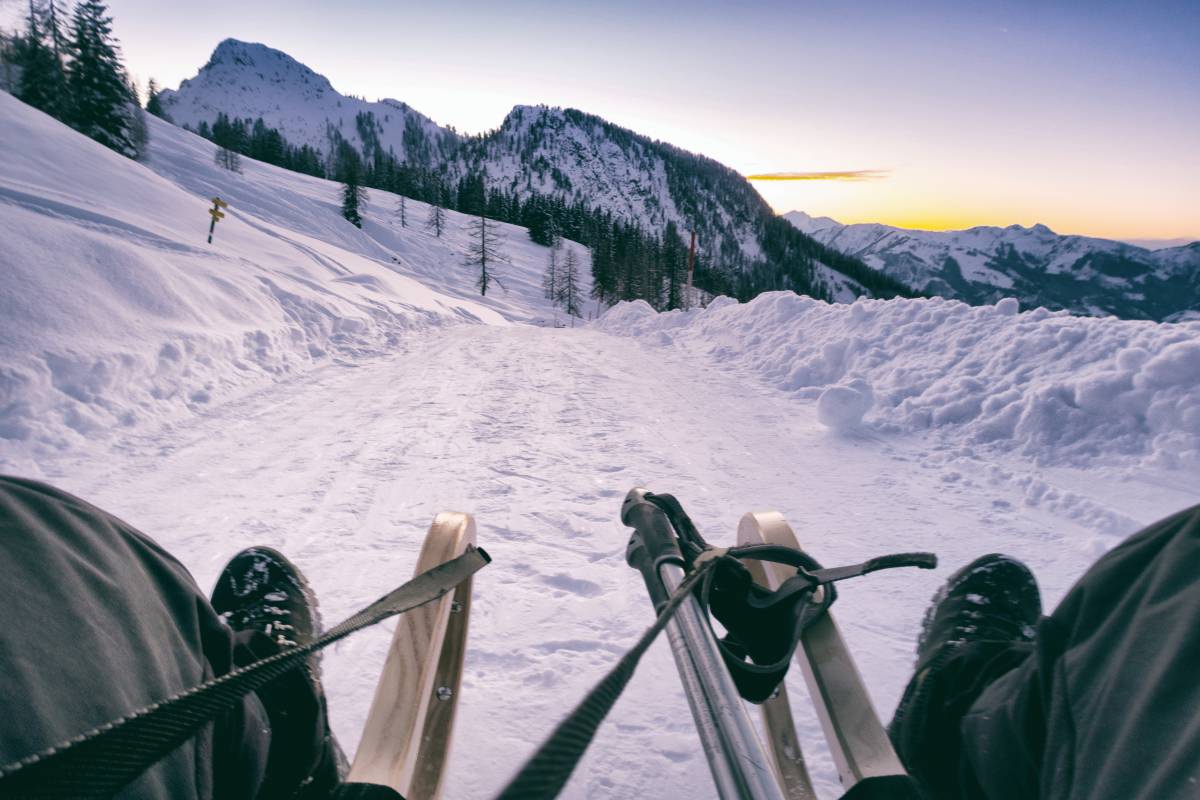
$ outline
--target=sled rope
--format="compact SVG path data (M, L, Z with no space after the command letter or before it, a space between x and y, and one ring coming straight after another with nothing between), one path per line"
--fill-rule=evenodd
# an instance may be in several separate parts
M578 764L599 727L633 675L641 658L700 580L713 568L718 561L711 559L702 562L681 582L663 607L654 623L612 669L559 725L498 796L496 800L534 800L557 797Z
M485 550L469 547L464 554L420 574L309 643L289 649L233 671L12 764L0 768L0 798L98 798L111 796L245 695L285 673L302 665L308 656L361 629L440 598L491 561Z

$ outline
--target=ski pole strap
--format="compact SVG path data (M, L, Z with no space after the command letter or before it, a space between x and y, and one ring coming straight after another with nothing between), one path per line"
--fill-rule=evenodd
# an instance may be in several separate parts
M645 492L644 499L664 512L677 536L679 552L687 568L712 561L717 566L708 572L696 591L699 602L728 632L723 636L712 634L742 698L758 704L768 699L783 680L805 629L828 609L836 599L835 582L887 568L903 567L934 568L938 562L934 553L908 553L880 556L855 565L825 569L808 552L775 544L746 545L724 549L710 547L674 495ZM796 572L773 591L757 584L754 580L742 560L769 561L795 568Z
M465 554L425 571L309 643L291 648L233 671L19 761L0 768L0 798L108 798L251 691L302 665L310 655L359 630L439 598L491 561L485 550L469 546Z
M680 605L718 561L710 560L699 564L679 585L662 608L655 622L572 712L556 728L495 800L546 800L557 797L585 752L600 725L632 677L642 656L672 618Z

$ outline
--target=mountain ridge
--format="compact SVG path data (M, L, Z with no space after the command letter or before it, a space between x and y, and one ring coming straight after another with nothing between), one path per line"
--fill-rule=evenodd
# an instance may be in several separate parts
M742 175L714 160L637 133L577 109L520 104L514 107L494 130L468 137L438 124L398 100L369 101L339 94L325 77L279 50L226 38L196 76L159 95L163 109L177 124L200 131L220 114L252 121L260 118L293 145L309 145L329 156L343 139L367 157L394 160L398 168L417 168L427 181L459 189L477 179L483 184L472 191L490 206L492 192L505 192L524 201L550 198L544 213L557 215L557 228L574 223L561 217L600 214L637 226L651 239L663 242L669 235L686 249L688 231L697 231L697 283L705 289L747 298L767 289L789 289L831 300L866 294L889 296L912 293L907 287L823 246L783 222ZM633 299L627 290L619 299ZM680 247L663 244L674 253Z
M829 217L816 217L797 210L783 215L794 226L829 247L855 257L923 291L979 304L994 301L1007 294L1017 296L1024 305L1068 310L1093 316L1106 314L1135 319L1169 320L1200 309L1200 242L1156 250L1114 240L1086 236L1058 234L1045 225L978 226L958 231L921 231L874 223L843 224Z

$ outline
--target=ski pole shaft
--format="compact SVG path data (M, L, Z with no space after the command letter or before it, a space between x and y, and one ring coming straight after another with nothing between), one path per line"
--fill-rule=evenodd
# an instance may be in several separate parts
M783 795L772 769L770 760L762 746L739 694L717 648L711 629L697 600L689 595L666 628L675 661L716 787L721 798L747 798L751 800L782 800ZM659 608L686 578L675 532L667 516L660 508L645 500L645 490L635 489L628 494L622 510L622 520L634 529L627 550L627 562L641 572L655 607Z
M688 597L666 630L674 657L720 798L746 798L754 800L782 800L783 796L771 765L744 704L717 648L702 608L694 597ZM686 577L681 567L665 562L659 571L668 594Z

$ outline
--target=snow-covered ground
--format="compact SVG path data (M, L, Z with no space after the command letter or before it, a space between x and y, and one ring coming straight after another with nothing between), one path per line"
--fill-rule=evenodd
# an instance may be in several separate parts
M729 542L745 510L780 509L817 557L832 566L891 551L933 549L944 563L937 572L887 571L844 585L836 611L883 717L890 714L908 677L920 615L947 572L985 551L1010 552L1032 565L1052 606L1094 558L1138 526L1200 500L1197 324L1160 325L1016 312L1011 303L980 309L939 301L864 302L836 307L778 293L741 306L721 299L705 310L659 315L638 304L619 306L597 324L565 329L531 323L551 317L538 288L546 252L510 227L507 291L479 300L462 257L466 221L453 214L451 235L440 241L421 228L425 207L409 203L418 225L402 230L391 217L392 196L372 192L375 212L362 232L339 220L335 185L245 161L241 177L213 167L211 144L156 122L148 165L125 162L0 93L0 455L0 469L46 479L109 509L160 540L208 587L231 554L253 543L280 547L308 573L332 623L410 576L425 528L439 510L470 511L494 562L478 576L465 683L446 797L489 798L566 712L650 623L652 611L638 575L623 562L627 532L616 519L621 498L635 484L677 494L710 541ZM700 748L665 642L657 644L605 724L564 797L713 797ZM361 633L327 652L325 674L335 732L353 751L390 633L387 626ZM837 796L837 783L798 674L787 679L822 796ZM216 193L232 201L211 248L204 244L206 198Z

